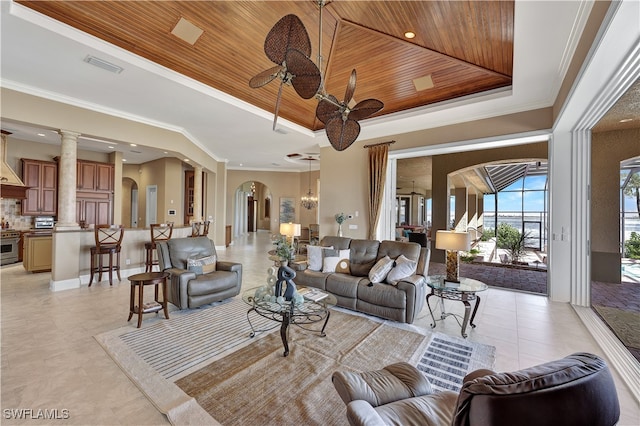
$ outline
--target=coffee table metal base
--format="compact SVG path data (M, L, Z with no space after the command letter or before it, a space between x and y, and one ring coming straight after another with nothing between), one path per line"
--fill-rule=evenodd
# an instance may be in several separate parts
M265 312L255 307L250 308L247 313L247 319L251 328L250 338L253 338L258 333L271 330L278 326L277 324L272 327L264 329L255 329L250 318L250 313L254 312L263 317L280 323L280 334L284 348L284 352L283 356L288 356L289 352L289 326L293 324L305 330L318 333L322 337L326 337L325 329L330 317L330 309L325 309L324 314L318 313L313 313L302 315L298 313L294 312L294 308L292 304L290 309L286 309L280 312ZM309 324L322 321L324 318L324 322L321 330L315 330L302 326L305 324Z

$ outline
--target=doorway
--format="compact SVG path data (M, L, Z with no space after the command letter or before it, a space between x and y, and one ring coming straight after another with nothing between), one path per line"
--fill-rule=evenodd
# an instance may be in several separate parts
M153 223L157 223L157 185L150 185L146 187L146 212L145 221L146 227Z

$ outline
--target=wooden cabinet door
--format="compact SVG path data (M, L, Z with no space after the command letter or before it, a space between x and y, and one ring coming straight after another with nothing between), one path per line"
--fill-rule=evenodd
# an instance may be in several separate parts
M23 169L23 183L31 188L26 191L27 198L22 202L22 215L57 215L57 164L52 162L47 162L35 160L22 159Z
M96 191L113 191L113 165L109 164L96 164Z
M96 163L77 161L77 189L85 191L96 191Z
M40 202L41 214L48 215L56 215L57 211L57 166L55 163L47 164L42 164L41 175L41 197Z

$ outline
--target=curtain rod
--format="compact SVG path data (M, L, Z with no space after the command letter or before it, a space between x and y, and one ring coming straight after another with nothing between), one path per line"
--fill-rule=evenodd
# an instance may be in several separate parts
M383 142L375 144L364 145L363 148L368 148L376 146L388 144L388 145L392 144L396 142L395 140L390 140L392 141Z

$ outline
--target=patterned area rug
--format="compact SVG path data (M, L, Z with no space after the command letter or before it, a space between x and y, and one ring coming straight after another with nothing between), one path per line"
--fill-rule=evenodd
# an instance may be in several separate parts
M433 386L437 389L459 391L465 375L480 368L492 369L495 359L495 347L477 343L439 333L434 333L429 345L417 364L417 368L423 372Z
M395 362L406 361L416 365L423 359L433 356L424 353L450 341L456 343L461 340L415 327L349 313L339 309L332 311L325 337L319 337L318 333L294 327L290 329L290 355L285 359L279 333L268 332L251 339L246 315L248 308L241 300L235 299L227 303L194 311L172 313L170 320L162 320L141 329L126 327L96 336L96 340L141 390L173 424L265 424L290 425L309 424L345 424L346 409L333 387L330 377L333 372L340 369L358 371L378 369ZM490 368L493 364L493 358L474 363L476 357L483 353L493 354L494 348L481 349L472 348L468 368ZM453 376L453 368L460 379L468 372L456 359L456 364L442 370ZM444 381L433 364L426 373L430 380ZM257 328L273 328L273 322L265 320ZM434 386L444 389L448 386L434 382ZM441 365L450 362L444 356Z

